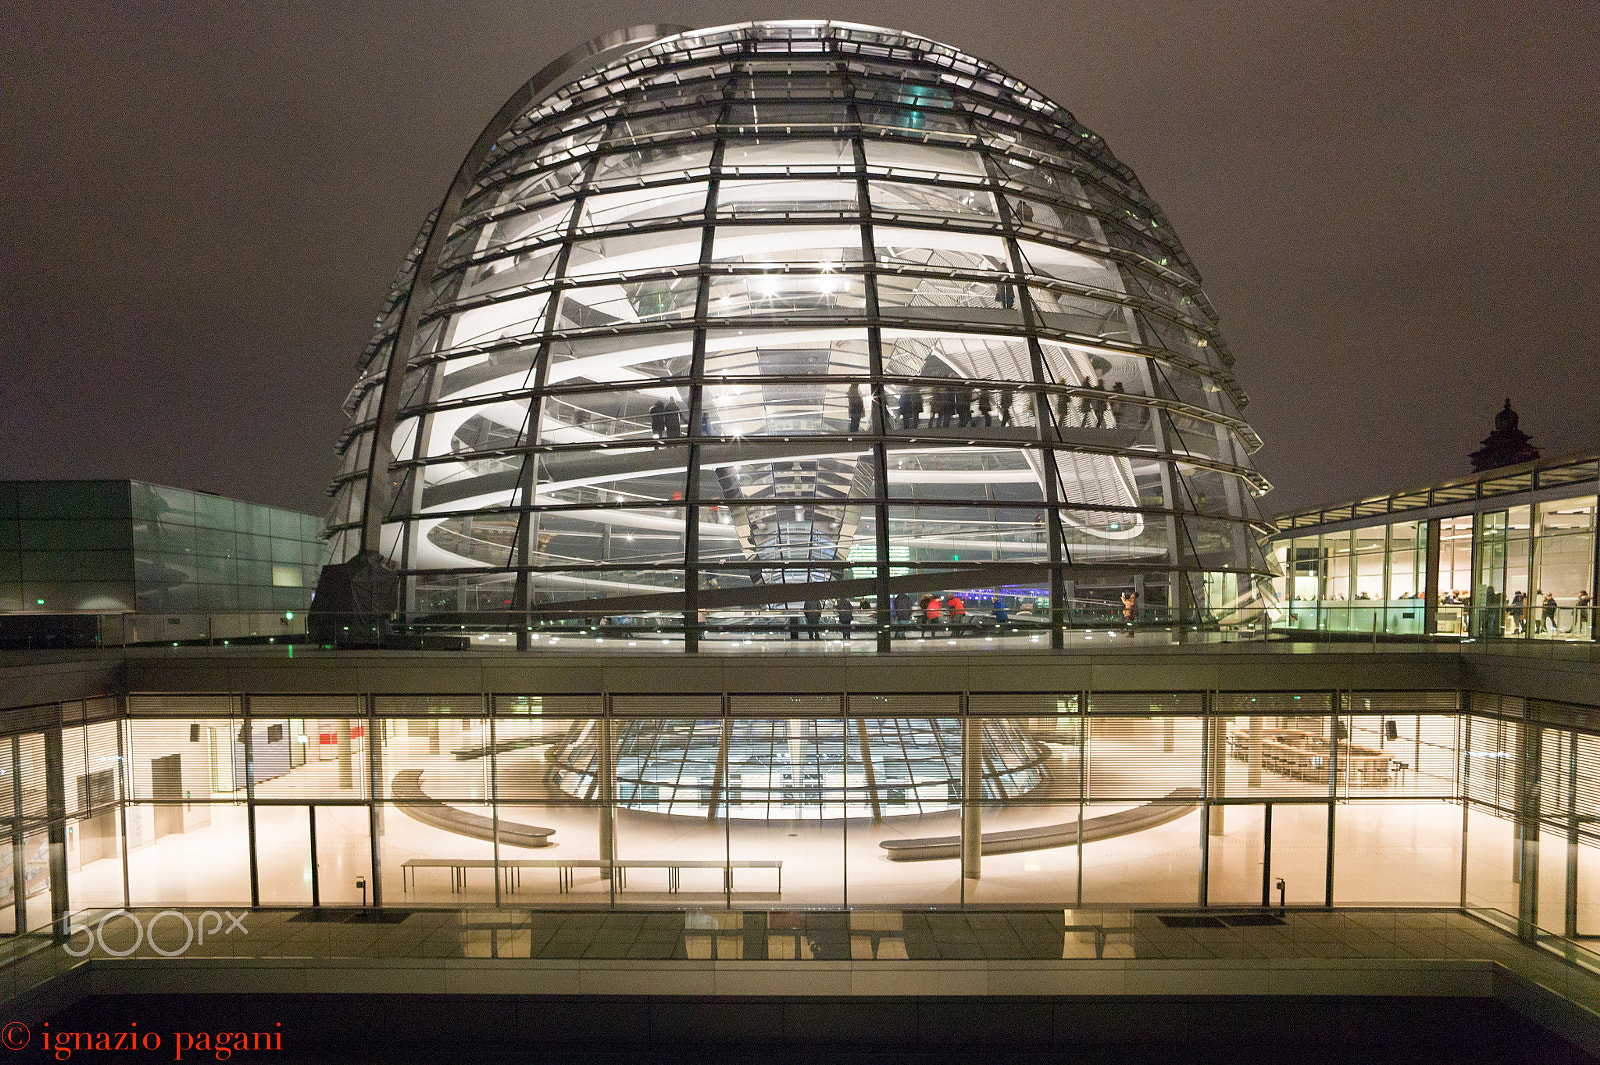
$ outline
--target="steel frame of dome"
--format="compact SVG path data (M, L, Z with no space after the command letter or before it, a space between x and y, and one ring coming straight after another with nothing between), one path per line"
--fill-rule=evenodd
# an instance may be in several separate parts
M439 209L425 222L388 296L349 399L328 527L335 562L379 551L399 569L406 617L446 616L469 627L524 632L536 621L628 615L682 627L688 650L724 619L777 618L789 603L862 597L882 650L913 595L959 589L968 599L1036 595L1056 647L1071 604L1137 591L1146 614L1192 625L1261 595L1270 567L1258 544L1264 526L1252 499L1270 487L1248 460L1260 441L1238 413L1246 405L1197 273L1160 209L1100 139L1052 101L990 64L916 35L834 22L775 22L693 31L647 25L597 39L554 62L516 93L477 139Z

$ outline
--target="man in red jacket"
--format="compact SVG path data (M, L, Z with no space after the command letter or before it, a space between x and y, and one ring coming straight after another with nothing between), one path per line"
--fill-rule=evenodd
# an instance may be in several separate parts
M956 594L951 594L946 601L945 608L951 633L956 636L962 635L966 617L965 602Z

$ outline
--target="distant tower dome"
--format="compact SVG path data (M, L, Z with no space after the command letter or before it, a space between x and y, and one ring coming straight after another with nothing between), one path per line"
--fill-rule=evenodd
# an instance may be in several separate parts
M1268 574L1255 498L1271 486L1250 464L1260 440L1240 414L1246 402L1197 272L1161 210L1102 140L1055 103L989 63L913 34L833 22L766 22L695 31L643 26L596 40L556 62L518 91L483 132L402 264L350 392L328 526L335 562L381 554L398 573L400 614L495 630L558 618L626 615L691 628L708 613L757 625L804 600L854 599L879 625L935 591L1060 619L1131 590L1154 616L1190 620L1253 601Z
M1495 417L1495 428L1482 442L1482 447L1470 456L1473 470L1477 472L1535 461L1540 457L1540 450L1532 445L1532 439L1518 428L1519 418L1511 406L1511 400L1507 398L1503 408Z

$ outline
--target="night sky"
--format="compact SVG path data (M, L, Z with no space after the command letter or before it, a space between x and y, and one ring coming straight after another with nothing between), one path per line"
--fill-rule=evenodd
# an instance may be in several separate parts
M1508 396L1546 457L1600 447L1596 376L1600 329L1600 19L1592 0L1533 3L1144 2L610 3L534 0L511 3L25 3L0 14L4 142L0 220L1 478L132 477L322 513L356 358L401 255L478 132L512 91L552 58L603 31L644 21L709 26L757 18L826 17L909 29L991 60L1058 101L1104 138L1163 207L1203 275L1251 402L1246 415L1267 443L1256 462L1277 487L1263 502L1268 514L1459 476Z

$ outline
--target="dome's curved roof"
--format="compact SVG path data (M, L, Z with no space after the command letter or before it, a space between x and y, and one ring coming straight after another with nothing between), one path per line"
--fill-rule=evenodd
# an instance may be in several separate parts
M328 522L336 561L377 549L401 569L407 614L477 614L483 623L605 613L696 621L726 611L749 623L797 601L861 597L883 623L907 597L958 589L971 598L1055 601L1057 613L1137 590L1146 608L1186 614L1247 599L1268 567L1257 544L1254 496L1268 488L1247 457L1260 443L1239 414L1245 402L1198 275L1159 208L1099 138L1044 96L986 62L911 34L838 23L781 21L690 31L645 26L600 38L553 63L517 92L484 131L405 261L360 364Z

